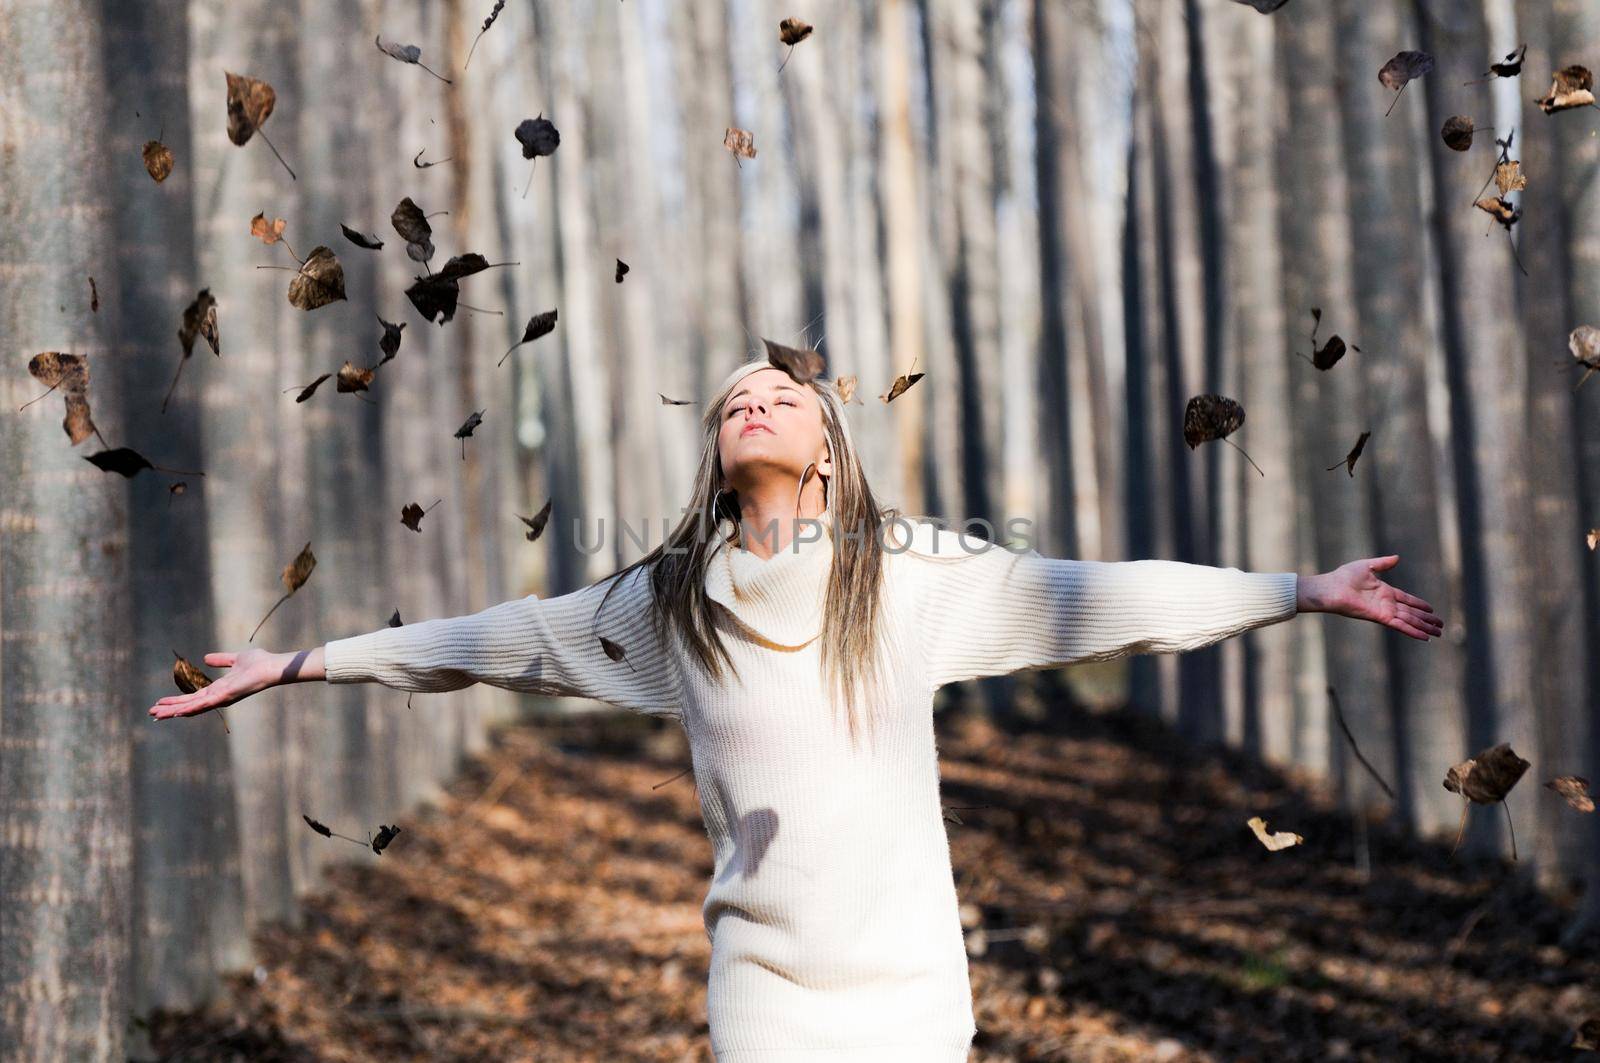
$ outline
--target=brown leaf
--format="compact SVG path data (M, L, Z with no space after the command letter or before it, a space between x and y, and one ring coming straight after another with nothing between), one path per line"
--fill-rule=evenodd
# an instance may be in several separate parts
M536 541L540 536L545 528L551 512L553 499L548 499L544 506L531 518L518 516L529 528L525 536L526 540L530 542Z
M151 178L158 183L164 181L170 174L174 166L174 156L170 149L159 141L152 140L145 143L142 150L143 162Z
M1433 56L1423 51L1402 50L1381 67L1378 76L1380 81L1388 88L1397 92L1402 90L1409 81L1419 78L1432 70L1434 65Z
M1509 160L1497 164L1495 178L1501 196L1503 197L1514 191L1525 189L1527 184L1526 176L1520 172L1520 160Z
M836 379L835 386L842 404L847 404L852 400L859 380L855 374Z
M91 290L91 311L97 313L99 308L99 303L97 286L94 278L92 275L87 277Z
M769 364L783 370L798 383L804 384L810 382L824 372L826 363L822 355L815 350L790 347L762 338L767 351Z
M441 326L452 319L457 308L459 296L459 284L456 279L435 274L427 277L417 277L414 284L404 292L416 308L426 319L432 321L437 314Z
M395 229L408 242L407 253L412 260L422 262L429 261L435 252L431 241L432 229L423 211L407 196L397 206L391 214L391 223Z
M724 146L736 156L736 162L739 157L748 158L754 158L758 152L753 145L753 134L749 131L733 127L727 127L725 135Z
M618 643L604 636L598 636L603 649L606 654L611 660L620 662L624 660L626 655L623 647Z
M299 553L282 571L281 578L288 591L292 593L304 585L315 567L316 561L309 540Z
M156 468L142 455L131 448L119 447L105 450L85 456L85 459L104 471L117 473L130 479L142 470Z
M1547 781L1544 785L1559 794L1575 809L1580 812L1594 812L1596 806L1592 795L1589 791L1589 780L1580 776L1559 776Z
M1331 368L1341 359L1348 349L1360 350L1352 345L1347 348L1346 342L1338 335L1334 333L1321 348L1315 351L1311 360L1314 367L1321 371L1325 371Z
M926 375L923 371L899 375L894 378L888 391L883 395L879 396L881 401L886 404L892 401L907 390Z
M303 388L296 398L297 403L304 402L310 399L321 383L330 378L334 374L328 373L324 373Z
M1474 120L1467 116L1456 115L1447 119L1441 130L1441 135L1445 144L1452 149L1462 153L1469 150L1472 144L1475 131Z
M1600 528L1593 528L1588 531L1586 536L1588 548L1592 551L1596 549L1597 545L1600 545Z
M1450 768L1443 782L1445 788L1477 803L1491 803L1503 800L1531 763L1515 754L1507 743L1501 743L1477 753L1472 757Z
M1596 101L1593 92L1593 75L1587 68L1580 65L1570 65L1556 72L1552 78L1552 84L1549 94L1536 100L1537 105L1547 114L1576 107L1595 105Z
M421 48L415 45L404 45L393 43L385 45L381 40L381 33L375 37L376 45L380 51L403 63L418 66L438 79L448 84L452 83L451 79L444 77L420 62Z
M360 391L366 391L375 376L375 367L357 367L347 359L338 371L336 385L336 390L341 393Z
M797 18L789 17L783 19L780 23L780 39L782 43L792 47L812 34L814 27Z
M519 346L533 341L554 331L558 316L557 310L553 309L532 316L527 323L521 339L510 347L497 364L502 364L507 356Z
M416 502L409 502L403 508L400 522L411 530L420 534L420 521L423 516L443 500L438 500L426 510L422 509Z
M1193 450L1202 442L1225 438L1241 427L1245 419L1245 412L1238 402L1225 396L1214 394L1202 394L1191 397L1186 406L1183 431L1186 444Z
M225 71L227 87L228 135L233 144L242 146L247 143L269 117L275 105L275 91L266 81Z
M333 302L346 299L342 267L333 252L323 244L314 248L290 283L288 291L288 301L297 308L309 311Z
M263 213L259 213L252 218L250 228L251 235L259 239L265 244L270 245L277 243L281 238L286 225L285 219L279 218L268 221Z
M1498 197L1485 197L1476 201L1475 206L1488 213L1508 231L1520 218L1520 210L1508 201Z
M220 341L216 302L208 289L201 289L193 302L186 307L178 334L186 358L190 357L196 337L203 337L216 355L220 356Z
M624 275L629 272L630 268L622 259L616 259L615 282L619 284L623 282Z
M1499 77L1509 78L1520 75L1522 62L1527 48L1527 44L1522 44L1519 49L1507 54L1503 61L1492 63L1490 69L1484 74L1484 79Z
M1254 816L1247 820L1248 825L1263 845L1270 851L1278 851L1294 845L1303 843L1304 839L1301 835L1288 831L1279 831L1268 834L1265 821L1260 816Z
M1329 467L1324 471L1331 471L1343 463L1347 468L1347 472L1352 478L1354 464L1362 452L1366 442L1371 435L1371 431L1363 431L1354 446L1343 461Z
M62 424L71 444L75 446L92 435L98 435L98 430L93 423L87 393L89 378L87 356L58 352L43 352L31 357L29 364L29 373L53 390L58 388L62 391L65 408L65 416Z
M382 239L375 237L369 237L341 222L340 227L344 236L355 245L364 249L373 250L381 250L384 245Z
M682 400L670 399L662 393L657 392L663 405L689 405L694 404L694 400Z
M209 684L213 681L188 660L174 651L175 661L173 668L173 674L174 682L182 692L186 694L193 693Z

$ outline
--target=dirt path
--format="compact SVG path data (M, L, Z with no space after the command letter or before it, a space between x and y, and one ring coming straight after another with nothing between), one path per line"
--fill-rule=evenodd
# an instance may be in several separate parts
M1566 954L1555 945L1569 899L1533 894L1499 869L1450 860L1447 845L1415 846L1372 824L1370 879L1353 866L1353 821L1324 796L1230 755L1197 753L1132 713L1061 713L1062 733L1001 734L969 717L940 716L944 794L959 892L974 922L968 936L977 1024L973 1060L1440 1060L1600 1059L1570 1047L1577 1024L1600 1011L1600 941ZM711 1060L704 1019L709 946L698 914L712 859L690 775L678 729L641 740L653 721L605 716L515 726L451 788L442 804L409 817L389 852L332 872L299 929L271 928L260 935L261 970L230 984L231 999L203 1014L156 1014L151 1041L165 1058L188 1060ZM1254 814L1306 836L1305 845L1267 852L1243 825Z

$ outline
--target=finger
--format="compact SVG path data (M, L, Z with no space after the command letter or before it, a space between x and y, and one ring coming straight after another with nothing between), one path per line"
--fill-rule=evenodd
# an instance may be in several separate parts
M1420 629L1436 635L1442 631L1442 621L1435 615L1417 610L1409 606L1402 604L1397 606L1397 614L1405 619L1414 626Z
M1395 592L1399 600L1407 604L1417 608L1432 612L1433 608L1429 602L1417 596L1396 588Z
M1369 567L1372 571L1383 571L1393 567L1399 561L1399 554L1394 555L1388 555L1367 559Z
M1412 638L1424 641L1428 641L1428 635L1419 628L1402 618L1397 617L1390 626Z
M206 664L217 666L230 667L234 664L237 654L233 652L211 652L204 655L203 659Z

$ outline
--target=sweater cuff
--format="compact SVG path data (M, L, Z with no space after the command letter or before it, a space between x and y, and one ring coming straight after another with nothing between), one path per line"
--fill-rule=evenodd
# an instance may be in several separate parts
M349 683L372 681L375 677L372 671L373 641L384 637L389 633L387 629L330 641L323 644L325 681L329 683Z
M1260 624L1276 623L1290 618L1298 614L1298 574L1294 572L1262 572L1245 574L1248 581L1247 594L1257 607L1261 615Z

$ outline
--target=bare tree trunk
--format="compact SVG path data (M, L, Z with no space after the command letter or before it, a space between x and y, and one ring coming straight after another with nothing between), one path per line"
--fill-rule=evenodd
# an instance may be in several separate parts
M288 240L304 254L298 187L259 134L240 147L226 137L225 71L261 78L275 87L278 104L264 131L293 166L297 156L296 112L303 104L295 55L295 22L274 17L274 6L259 0L228 4L191 0L189 74L191 126L194 131L193 190L201 285L215 296L222 347L220 360L198 345L173 398L204 393L201 414L208 475L203 483L218 649L297 646L315 594L280 605L252 640L252 633L285 591L279 573L312 536L301 505L305 469L297 407L275 402L286 382L298 382L299 311L286 302L287 273L256 265L294 265L285 247L266 247L249 235L250 218L259 211L286 219ZM286 755L286 721L312 701L304 690L290 687L265 711L230 713L230 747L240 834L249 844L237 844L249 925L296 914L290 852Z
M213 355L201 340L185 387L161 410L182 354L175 333L184 303L198 292L192 210L194 148L189 117L187 5L183 0L154 0L146 4L103 3L113 189L116 197L117 299L101 310L126 348L123 396L131 446L160 463L203 469L198 392L202 362ZM233 853L238 835L226 730L219 716L192 727L154 726L136 717L133 732L133 865L132 1010L141 1015L156 1007L186 1008L204 1003L218 987L217 971L244 966L249 956L242 887ZM203 482L187 476L188 491L176 497L150 481L129 492L129 573L133 614L128 640L135 664L124 707L146 706L178 690L173 679L174 651L211 674L201 655L216 648ZM173 171L157 186L139 163L143 143L158 134L175 157ZM109 267L98 275L103 292L111 292Z
M1428 352L1439 344L1425 314L1428 242L1420 196L1427 161L1414 150L1417 139L1434 136L1415 103L1384 117L1385 91L1373 75L1338 79L1348 194L1338 208L1348 210L1354 247L1354 289L1363 349L1351 367L1365 375L1371 403L1371 437L1357 467L1357 476L1373 486L1375 551L1401 555L1392 580L1429 600L1444 614L1448 585L1439 518L1441 503L1428 420ZM1461 749L1465 742L1464 717L1459 708L1462 668L1459 645L1446 637L1423 644L1393 631L1381 633L1390 682L1387 696L1393 745L1381 761L1394 769L1386 776L1397 791L1398 816L1409 828L1429 833L1458 823L1459 799L1438 784L1443 772L1436 751ZM1337 62L1347 70L1361 70L1407 31L1397 6L1341 0L1335 7Z
M1438 245L1440 304L1451 397L1451 424L1462 549L1464 622L1467 627L1465 693L1468 715L1466 753L1503 740L1522 750L1534 746L1531 715L1516 711L1533 683L1528 589L1530 559L1523 540L1529 498L1524 475L1488 476L1489 469L1526 469L1526 383L1524 362L1505 353L1524 349L1513 298L1516 268L1505 239L1484 240L1486 215L1472 209L1471 199L1488 172L1480 156L1452 152L1436 134L1429 137L1435 204L1431 222ZM1414 0L1416 46L1436 57L1436 68L1422 79L1431 130L1464 107L1461 84L1481 76L1484 57L1490 54L1480 5L1469 0ZM1503 817L1473 816L1464 849L1510 852Z
M0 424L0 632L0 819L0 911L0 1042L19 1058L44 1061L121 1059L128 1008L131 880L129 687L125 639L129 621L127 495L161 491L162 479L149 473L129 483L82 460L104 446L95 436L73 446L63 428L64 402L59 391L22 408L45 388L19 369L37 352L52 351L88 356L91 412L106 446L127 445L121 399L125 348L113 345L119 305L105 142L101 15L98 3L0 2L0 66L0 178L7 196L0 232L0 328L7 338L6 413ZM182 454L156 453L151 460L182 467ZM91 275L99 287L103 314L91 309Z

